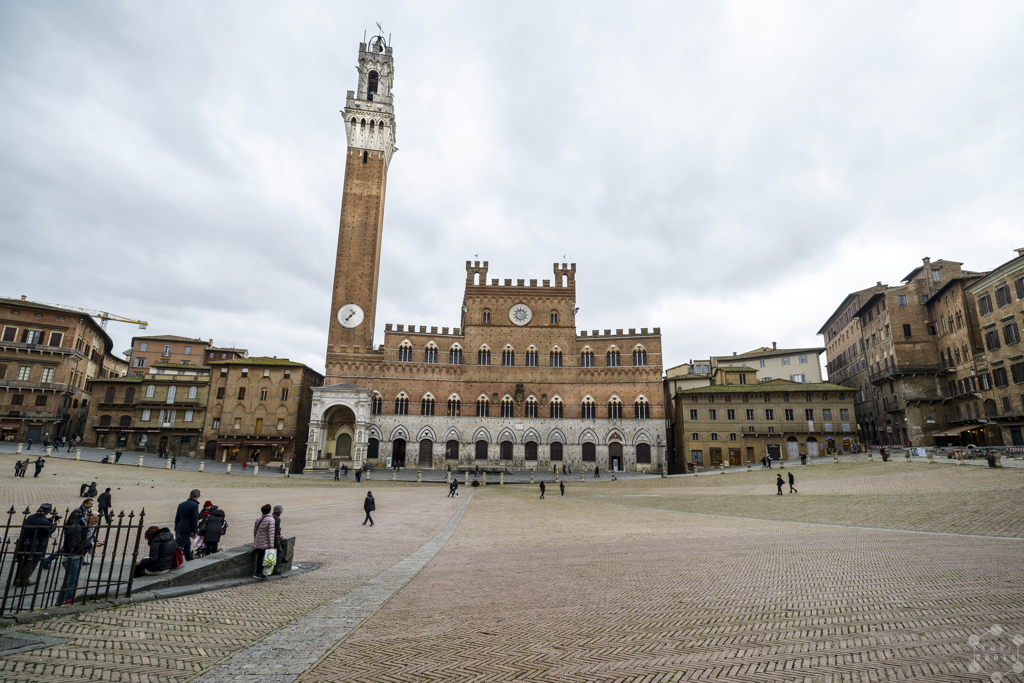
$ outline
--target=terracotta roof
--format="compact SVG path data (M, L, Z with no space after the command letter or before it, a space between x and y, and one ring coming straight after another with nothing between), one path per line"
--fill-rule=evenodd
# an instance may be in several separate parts
M765 347L761 347L763 348L733 356L713 356L711 360L720 361L718 362L734 360L745 360L768 357L801 354L809 354L813 353L818 354L823 353L827 350L822 347L782 349L776 349Z
M209 361L209 365L236 365L251 366L272 365L301 367L306 367L302 363L291 361L285 358L259 357L249 357L249 358L214 360Z
M152 363L150 367L169 368L193 370L197 369L206 370L210 370L210 366L180 363L160 362Z
M821 383L800 383L787 380L772 380L752 385L714 385L681 390L677 390L676 394L693 393L758 393L781 392L816 392L831 391L856 392L858 389L833 384L825 382Z
M197 342L202 345L206 345L205 341L199 338L191 338L175 335L158 335L154 336L137 336L132 338L135 340L151 340L172 341L193 342Z

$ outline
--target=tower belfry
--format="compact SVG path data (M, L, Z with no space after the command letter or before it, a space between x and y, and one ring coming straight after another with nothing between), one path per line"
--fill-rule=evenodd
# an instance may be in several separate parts
M392 48L383 35L377 35L367 43L360 43L357 68L358 82L356 91L348 91L343 115L347 140L347 151L327 355L327 369L330 376L331 360L338 354L368 353L372 350L377 296L387 172L395 147L395 125L392 90L394 75Z

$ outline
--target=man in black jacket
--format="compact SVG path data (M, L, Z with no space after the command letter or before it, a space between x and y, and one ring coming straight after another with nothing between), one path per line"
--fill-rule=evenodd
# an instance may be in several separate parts
M277 573L277 569L283 559L283 552L281 526L281 515L283 512L283 506L278 504L273 507L273 518L275 522L275 549L277 556L277 563L274 567L273 573Z
M181 548L186 561L191 561L193 557L191 545L192 541L198 533L199 509L198 499L201 492L197 489L190 491L190 498L179 505L175 516L174 525L177 546Z
M42 504L36 512L25 519L17 542L15 556L16 564L14 586L25 587L33 585L35 581L29 581L36 566L45 553L49 539L57 529L56 523L59 519L53 509L51 504Z
M368 521L371 527L374 524L370 513L375 510L375 501L371 492L369 490L364 502L364 510L366 514L366 518L363 523L364 526Z
M80 507L71 512L64 526L63 551L65 558L61 565L68 569L61 593L58 600L59 604L70 604L73 600L77 584L79 570L84 558L92 547L88 526L88 516L94 504L93 499L86 499Z
M112 503L111 488L106 488L104 493L100 494L97 499L98 511L101 516L104 516L108 524L109 524L113 516L110 510Z

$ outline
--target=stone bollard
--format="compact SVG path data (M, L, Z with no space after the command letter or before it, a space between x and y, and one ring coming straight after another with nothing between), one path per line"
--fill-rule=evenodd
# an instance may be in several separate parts
M283 466L284 476L286 478L290 478L290 469L288 468L284 468Z
M833 454L834 464L839 464L839 460L837 452Z
M205 462L206 461L200 461L199 466L199 472L204 472Z
M165 465L165 469L170 469L171 467L171 459L167 457Z
M504 483L503 479L504 477L504 473L503 470L500 474L499 483L499 485L503 485ZM531 474L531 478L532 480L532 476Z
M720 464L720 471L723 475L725 472L725 464L723 460Z
M556 469L555 474L555 482L556 484L559 483L560 479L559 478L560 475L558 471Z
M486 478L487 474L486 469L482 474L482 484L485 485L486 485Z
M371 476L372 470L365 470L366 479L368 482L371 478Z
M226 474L230 474L231 472L231 463L227 463L226 472Z
M785 458L780 458L779 462L780 468L781 469L785 469Z
M21 454L22 452L23 444L19 442L16 446L16 454Z
M530 482L531 484L535 483L534 480L534 473L535 472L531 471L530 476Z
M750 461L748 461L747 464L747 471L750 472L752 471Z
M934 464L933 450L928 450L926 451L927 455L927 461Z
M583 482L585 481L584 476L585 472L581 471L580 476L580 481Z
M955 451L956 465L959 466L963 466L963 456L961 451Z
M258 476L259 466L257 465L255 465L253 469L253 476Z
M868 459L869 461L873 461L873 451L868 450Z
M469 473L470 472L466 471L465 476L465 485L468 486L469 484Z
M140 454L138 458L138 467L143 467L143 462L144 456ZM77 452L76 455L76 459L78 459L77 456Z
M905 449L905 462L911 462L911 453L909 449Z
M446 483L450 484L451 483L452 475L450 471L448 471L446 477Z
M1002 457L1002 455L997 453L994 457L995 459L995 467L998 468L1002 468L1003 466L1002 461L1001 463Z
M45 456L50 456L52 452L52 446L46 446L45 449Z
M417 483L421 483L422 481L422 473L423 472L419 471L417 473Z
M393 467L392 469L392 481L395 481L396 479L396 471Z
M81 449L76 449L75 456L75 460L79 462L81 454Z

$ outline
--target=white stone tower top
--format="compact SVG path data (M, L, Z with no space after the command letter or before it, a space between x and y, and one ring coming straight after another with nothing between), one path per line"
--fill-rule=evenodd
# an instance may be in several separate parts
M347 92L346 105L343 112L349 147L384 152L385 164L389 165L395 146L395 125L392 90L394 75L392 47L388 45L383 35L376 35L368 43L360 43L357 69L358 73L358 90Z

